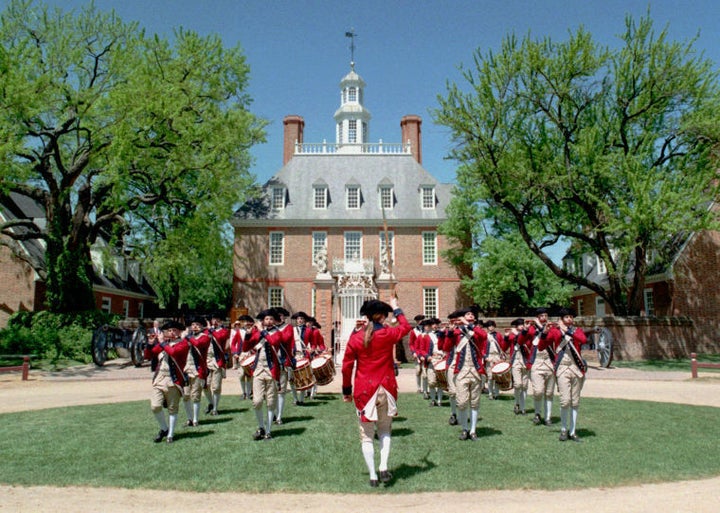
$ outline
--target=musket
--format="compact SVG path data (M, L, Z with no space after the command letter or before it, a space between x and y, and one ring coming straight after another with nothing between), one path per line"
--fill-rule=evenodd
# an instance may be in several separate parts
M393 268L393 260L390 249L390 243L389 234L385 210L384 205L381 204L382 213L385 244L385 251L387 256L388 262L388 269L390 274L394 279ZM397 300L396 284L393 278L393 282L391 292L391 296L394 296Z

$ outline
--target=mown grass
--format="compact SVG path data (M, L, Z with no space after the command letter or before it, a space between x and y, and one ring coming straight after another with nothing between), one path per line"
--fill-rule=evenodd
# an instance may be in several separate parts
M674 371L690 373L691 367L691 359L689 358L665 359L656 359L632 361L620 361L616 359L612 362L612 367L629 368L645 371ZM697 354L697 361L705 363L720 363L720 354ZM720 373L720 369L712 369L704 368L699 370L703 372L715 372Z
M52 409L0 415L1 483L23 485L74 485L203 491L365 493L372 491L367 485L368 476L360 451L354 408L333 394L321 394L306 407L286 406L285 425L274 427L272 440L255 442L250 438L256 427L249 401L240 401L237 396L224 396L219 417L203 416L199 428L178 427L174 444L151 442L158 428L146 401ZM698 478L720 474L720 460L717 456L718 408L620 400L586 398L582 400L578 432L585 443L558 442L559 424L557 405L553 427L533 426L531 416L514 416L512 397L505 395L497 401L482 400L477 442L458 441L459 428L448 425L449 407L431 408L415 393L400 396L400 416L394 423L390 465L395 479L378 491L401 492L531 488L546 489L597 487ZM181 411L179 424L186 419Z

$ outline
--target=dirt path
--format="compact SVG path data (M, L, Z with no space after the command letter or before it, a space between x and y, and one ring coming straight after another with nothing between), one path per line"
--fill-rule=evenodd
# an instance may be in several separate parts
M357 495L205 493L168 492L80 487L20 487L0 485L0 511L69 513L88 512L170 512L182 509L196 510L200 506L215 513L244 510L271 512L304 512L324 513L342 510L353 512L441 510L445 512L469 512L491 507L506 513L524 513L547 510L549 506L563 503L563 509L597 513L627 511L642 513L657 512L715 513L720 503L720 476L711 479L615 488L549 491L532 490L514 491L489 490L466 493L390 494L377 493ZM22 382L16 375L0 374L0 413L56 407L147 399L149 372L147 367L135 368L122 361L114 361L99 369L91 365L59 373L41 374L33 371L29 382ZM644 372L622 369L590 369L583 396L673 402L720 407L720 377L716 374L702 374L699 380L690 380L690 373L671 373ZM412 390L414 378L410 369L403 369L399 379L401 390ZM336 379L326 390L339 391L340 381Z

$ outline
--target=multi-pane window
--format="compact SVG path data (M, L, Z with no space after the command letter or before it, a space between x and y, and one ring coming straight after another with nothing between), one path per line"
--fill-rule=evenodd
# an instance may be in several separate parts
M123 300L123 313L125 318L129 318L130 302L129 300Z
M314 200L313 209L327 209L328 201L327 202L328 194L328 188L325 186L314 186Z
M394 262L394 232L390 231L386 232L382 231L383 232L379 232L379 249L380 261L381 265L385 265L390 266L390 260L391 261ZM386 244L389 244L389 261L384 262L386 255Z
M430 186L422 186L421 191L421 201L422 209L435 209L435 192L434 187Z
M352 185L346 187L346 209L360 209L360 187L356 185Z
M437 237L436 232L422 232L422 251L423 265L437 265Z
M385 210L393 208L393 188L389 186L383 186L379 188L380 200L380 208Z
M285 205L285 187L275 187L271 189L271 195L272 209L277 210L284 209Z
M284 232L270 232L269 243L269 265L282 265L284 262Z
M644 306L646 315L651 316L655 315L654 303L653 288L648 288L643 290L644 296Z
M283 287L269 287L268 292L268 305L270 308L281 307L283 306Z
M337 141L341 143L343 142L343 126L342 122L337 124Z
M112 299L109 297L102 297L101 308L101 310L107 313L111 313L112 311Z
M580 317L584 315L584 301L583 299L579 299L577 302L577 316Z
M348 123L348 142L351 143L356 143L357 141L357 120L349 120Z
M317 258L320 253L327 251L327 232L312 232L312 262L315 263Z
M362 232L356 231L349 231L344 233L344 260L356 260L362 258Z
M357 89L354 87L350 87L348 90L348 98L350 102L354 102L357 101Z
M598 256L596 256L597 268L597 272L600 276L601 275L607 274L607 271L605 263L603 259Z
M438 317L438 289L434 287L424 287L423 290L423 313L427 318L432 317Z
M144 304L143 302L139 302L138 305L138 317L139 319L143 319L145 317L144 314Z

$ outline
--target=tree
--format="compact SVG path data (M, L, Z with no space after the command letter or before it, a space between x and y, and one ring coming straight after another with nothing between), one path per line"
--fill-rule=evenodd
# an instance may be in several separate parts
M249 112L250 99L245 92L249 70L240 48L225 49L217 36L201 37L194 32L177 29L172 44L156 35L150 38L133 23L124 23L113 13L99 13L92 4L76 15L33 5L32 1L12 0L0 18L0 95L3 107L0 116L0 195L13 191L34 199L46 209L46 227L22 219L0 226L2 233L14 238L41 239L46 246L44 275L49 309L61 312L95 308L89 276L90 264L89 248L101 233L113 233L119 240L134 229L134 245L145 246L148 256L168 245L172 230L194 226L195 242L214 235L213 230L229 217L255 179L248 172L251 161L248 148L264 139L264 123Z
M708 206L717 196L716 169L711 160L711 150L718 140L713 132L718 109L717 74L710 63L693 50L693 41L682 43L668 41L666 29L655 34L649 15L636 22L628 16L619 49L600 48L581 27L564 42L507 36L497 54L474 52L474 68L462 70L469 92L451 83L434 114L437 122L450 128L455 145L450 155L459 161L458 188L461 197L487 205L489 220L517 231L528 248L560 279L590 289L603 297L617 315L639 314L642 303L642 293L651 254L661 258L667 241L680 231L699 230L718 226ZM559 242L568 245L575 253L594 254L607 268L607 283L590 280L584 270L559 267L548 255L546 250Z

